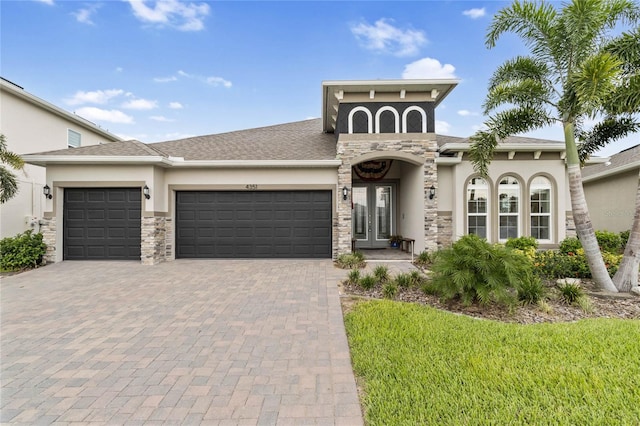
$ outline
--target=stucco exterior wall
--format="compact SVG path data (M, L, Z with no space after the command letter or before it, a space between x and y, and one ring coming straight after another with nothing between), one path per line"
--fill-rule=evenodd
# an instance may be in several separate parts
M631 229L635 210L635 199L638 186L639 174L640 170L637 169L592 181L588 181L583 184L590 214L594 229L599 230L605 230L613 232L619 232Z
M530 235L530 219L529 184L534 177L539 175L547 177L552 182L552 239L545 244L554 245L565 238L566 232L565 225L566 211L571 209L568 195L568 188L564 162L558 154L534 160L532 153L523 153L511 160L498 158L489 165L489 215L487 235L487 239L492 242L498 242L498 223L497 186L500 179L506 175L516 176L520 184L520 218L519 223L520 235ZM469 178L477 176L466 153L461 163L453 167L452 189L453 199L451 204L453 212L452 221L454 240L467 233L466 206L466 184ZM446 201L440 209L445 210Z
M81 145L85 146L111 142L112 140L78 123L54 113L15 94L4 86L0 92L0 131L6 138L8 150L18 154L24 154L66 149L68 128L82 134ZM43 215L45 202L42 190L45 184L45 168L26 164L24 171L15 173L19 181L19 191L17 196L0 207L0 238L14 235L29 229L39 232L39 220ZM87 125L93 125L87 121Z

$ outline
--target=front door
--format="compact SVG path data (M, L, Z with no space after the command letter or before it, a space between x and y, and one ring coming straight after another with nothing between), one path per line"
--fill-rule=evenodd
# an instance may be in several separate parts
M358 184L354 183L352 197L352 235L356 242L356 248L381 248L388 247L388 241L395 228L395 185L390 183L380 183Z

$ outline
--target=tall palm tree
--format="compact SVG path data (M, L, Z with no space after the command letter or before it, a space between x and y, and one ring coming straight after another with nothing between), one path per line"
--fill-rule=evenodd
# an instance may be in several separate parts
M504 33L514 33L522 39L531 53L527 56L519 56L507 61L496 69L490 81L484 108L486 115L492 114L485 123L487 129L477 132L472 138L471 158L477 171L486 176L497 143L508 136L533 130L558 123L562 125L566 147L566 160L573 215L578 235L582 243L593 278L603 290L617 291L605 267L590 219L582 184L581 161L576 136L588 141L581 153L586 156L610 142L640 129L640 124L633 114L640 112L640 76L637 71L640 60L640 32L637 25L640 19L640 6L632 0L573 0L557 10L550 3L517 0L495 15L488 31L485 42L488 48L493 48ZM588 131L582 128L585 120L603 116L603 121ZM619 35L614 34L619 25L632 29Z
M16 177L12 171L8 169L5 165L12 167L14 169L22 169L24 166L24 162L20 156L7 150L6 140L4 135L0 133L0 204L2 204L14 197L18 191L18 185Z

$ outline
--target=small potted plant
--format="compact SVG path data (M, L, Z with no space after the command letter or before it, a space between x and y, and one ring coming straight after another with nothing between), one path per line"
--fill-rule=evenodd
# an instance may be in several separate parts
M400 245L402 241L402 236L400 235L391 235L389 238L389 242L391 247L396 248L400 247Z

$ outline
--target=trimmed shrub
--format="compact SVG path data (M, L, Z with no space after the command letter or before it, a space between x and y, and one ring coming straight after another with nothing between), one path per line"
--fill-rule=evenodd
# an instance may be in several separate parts
M343 269L363 268L365 265L364 255L360 252L355 252L353 253L348 253L340 254L337 259L335 265Z
M361 277L358 283L361 287L367 290L372 289L377 283L377 281L375 277L371 275L368 274L362 277Z
M622 252L622 240L620 234L607 231L595 231L596 238L601 251L607 253L618 254Z
M33 234L32 230L28 230L23 233L19 234L14 237L8 237L0 240L0 270L7 271L17 271L35 267L41 264L43 257L46 252L46 244L43 243L43 236L39 233Z
M559 250L561 253L566 254L572 253L575 254L578 250L582 248L581 243L578 238L574 237L567 237L560 243Z
M394 299L398 293L398 285L393 281L389 281L383 285L382 291L384 298L390 299Z
M533 278L531 262L524 261L525 257L501 245L491 245L485 240L472 234L461 238L449 248L440 251L438 256L432 267L431 284L443 299L448 300L459 297L464 304L468 305L476 301L485 304L492 302L510 305L515 301L513 289L517 288L519 284Z
M538 241L533 237L529 237L523 236L518 238L511 238L506 241L505 246L509 248L514 249L523 250L521 251L526 252L531 249L536 250L538 247Z
M630 230L628 230L620 232L621 244L621 250L624 252L625 249L629 238L630 236Z
M360 277L360 273L359 269L352 269L349 273L347 279L348 283L352 284L356 284L359 281Z
M580 285L572 283L566 283L558 286L558 288L560 295L560 300L564 303L568 305L572 305L577 303L580 298L584 297L584 292Z
M432 257L429 252L425 251L422 251L414 260L414 264L415 264L421 267L425 267L431 264L433 260Z
M379 283L384 283L388 281L389 279L389 275L388 268L383 265L379 265L374 268L373 274Z
M414 287L418 287L419 286L423 283L425 278L423 274L416 270L414 270L410 272L410 285Z
M524 305L537 304L539 301L544 299L546 295L546 289L543 284L541 280L536 276L531 276L530 279L520 282L517 288L517 297L520 302Z
M405 273L400 273L402 274L398 274L395 278L395 282L399 287L404 289L408 288L411 284L411 277L410 275Z

